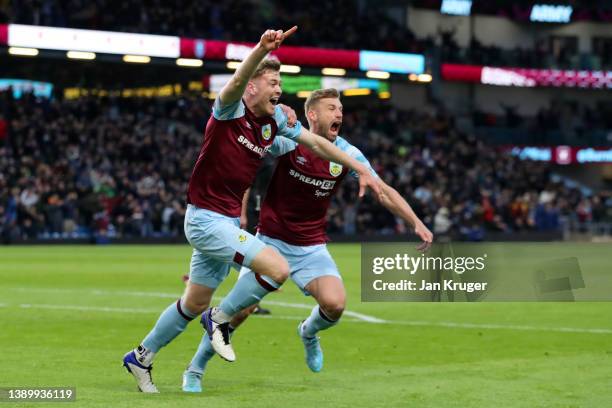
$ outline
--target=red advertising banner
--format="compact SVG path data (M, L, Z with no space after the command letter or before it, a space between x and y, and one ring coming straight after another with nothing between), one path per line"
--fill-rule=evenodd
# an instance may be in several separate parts
M441 66L441 75L442 79L451 81L466 82L471 82L480 83L481 79L482 70L482 66L459 64L449 64L443 63Z
M290 64L307 66L328 67L334 67L359 70L360 64L360 52L355 50L325 49L310 47L284 46L272 53L284 64ZM196 58L212 60L242 60L255 44L251 43L233 43L221 41L205 40L181 38L180 51L181 57L188 58Z
M8 42L8 25L0 24L0 44L3 45L7 44Z

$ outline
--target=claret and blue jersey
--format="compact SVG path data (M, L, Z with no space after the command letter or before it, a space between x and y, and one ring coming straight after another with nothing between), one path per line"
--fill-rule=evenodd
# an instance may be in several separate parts
M301 124L297 123L294 127L287 126L287 117L280 108L276 107L274 116L264 117L257 117L247 108L242 100L224 106L218 97L213 106L213 113L207 124L202 147L189 182L187 202L201 208L213 211L231 217L239 217L244 192L252 183L263 158L272 145L277 135L292 140L297 139L301 131Z
M302 246L315 245L327 242L326 229L326 216L332 197L347 174L357 177L357 173L340 165L318 157L307 148L287 138L278 137L269 149L270 154L279 157L277 166L268 187L261 210L258 230L263 235L284 241L289 244ZM369 168L372 174L377 175L360 150L341 137L337 137L334 143L337 147Z
M190 281L211 288L216 288L227 276L231 263L248 266L254 258L266 245L238 225L243 195L252 183L263 158L272 145L277 135L282 135L288 139L296 139L301 131L301 125L297 124L291 128L287 126L287 118L280 108L276 107L274 116L257 118L241 101L224 106L217 98L213 107L213 114L207 123L203 144L189 183L187 198L188 205L185 217L185 235L194 249L191 262Z

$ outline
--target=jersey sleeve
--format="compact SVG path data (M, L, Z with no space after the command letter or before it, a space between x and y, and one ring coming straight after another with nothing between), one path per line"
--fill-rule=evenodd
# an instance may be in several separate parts
M366 166L370 172L374 177L378 177L377 173L372 167L370 163L360 150L356 147L352 145L344 139L338 136L337 141L337 146L351 157ZM358 178L358 173L351 169L350 168L349 173L352 177Z
M275 108L274 118L277 124L278 128L278 135L285 137L291 140L296 140L300 135L302 127L301 123L298 120L294 127L289 127L287 124L288 119L278 104Z
M229 120L239 118L245 115L245 106L241 98L239 100L230 104L224 104L218 95L214 102L212 110L213 115L215 119L220 120Z
M283 155L294 150L298 144L298 143L294 141L283 136L276 136L272 145L268 151L268 153L275 157L278 157Z

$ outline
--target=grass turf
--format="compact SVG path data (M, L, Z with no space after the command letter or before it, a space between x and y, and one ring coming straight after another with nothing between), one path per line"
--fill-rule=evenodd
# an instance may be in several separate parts
M204 394L188 395L180 391L181 374L196 349L202 332L196 322L157 356L153 377L162 394L150 396L137 393L134 381L121 366L122 355L140 341L152 327L160 312L183 292L180 276L188 271L190 248L186 246L30 247L0 247L0 387L73 386L78 390L75 406L92 407L272 407L281 406L354 407L405 406L432 407L612 407L612 303L360 303L359 246L338 244L329 247L345 279L348 297L347 310L395 322L387 324L371 324L347 315L338 327L321 333L326 362L323 372L313 375L304 364L302 346L294 331L298 322L309 314L304 305L314 304L290 283L267 300L289 305L267 304L273 311L271 318L252 317L233 338L238 360L231 364L214 357L204 377ZM228 291L237 276L234 272L218 292L221 296ZM602 334L579 330L590 328L606 329ZM560 327L579 329L573 332L555 331ZM558 244L560 254L567 252L566 244ZM18 406L41 406L23 403Z

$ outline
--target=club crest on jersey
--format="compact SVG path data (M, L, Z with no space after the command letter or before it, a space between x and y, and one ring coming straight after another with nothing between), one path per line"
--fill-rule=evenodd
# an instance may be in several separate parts
M342 165L332 162L330 162L329 165L329 171L332 176L336 177L340 175L342 173L343 167Z
M271 125L269 124L267 124L262 127L262 136L264 140L268 141L271 137L272 136Z
M240 234L238 238L240 243L243 243L247 241L247 236L243 234Z

